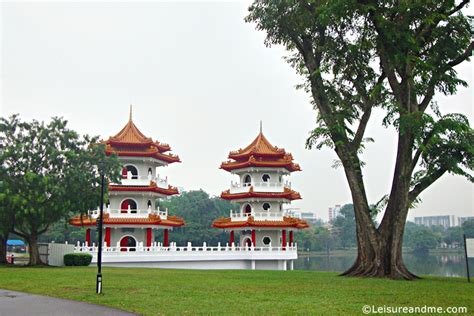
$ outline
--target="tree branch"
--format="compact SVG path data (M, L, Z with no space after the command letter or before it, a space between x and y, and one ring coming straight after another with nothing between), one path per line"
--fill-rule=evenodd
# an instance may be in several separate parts
M363 137L365 133L366 127L371 115L371 111L374 104L369 97L375 88L382 84L386 77L383 71L376 83L368 95L363 90L357 82L354 82L354 85L366 104L366 107L362 116L360 120L359 125L356 132L351 144L354 148L357 151L362 141Z
M463 53L449 63L435 74L432 75L431 81L426 94L422 101L418 107L419 111L424 112L431 101L433 97L435 92L435 88L438 76L445 72L450 68L454 67L464 61L470 57L474 48L474 42L471 42L470 44Z
M410 204L427 188L437 180L445 173L448 171L447 168L441 168L432 172L431 174L427 175L421 179L417 185L409 192L408 196Z

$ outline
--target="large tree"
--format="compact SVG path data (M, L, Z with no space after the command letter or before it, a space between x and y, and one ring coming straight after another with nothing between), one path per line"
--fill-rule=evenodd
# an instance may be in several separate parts
M6 255L7 253L7 242L9 234L13 230L13 225L14 215L13 210L10 206L11 202L9 191L10 193L10 183L9 179L6 175L6 172L2 165L0 161L0 264L4 264L7 263ZM1 146L0 151L1 153Z
M0 117L0 157L8 182L9 208L14 214L13 232L24 239L29 244L29 265L41 264L38 248L38 237L48 230L50 226L62 218L66 218L72 213L84 213L88 210L96 207L99 201L100 187L99 167L113 179L117 178L120 168L116 157L106 157L104 145L95 145L99 139L86 136L81 137L74 131L67 128L67 121L60 118L54 118L47 124L34 120L30 122L22 122L16 114L7 119Z
M454 94L459 86L468 85L458 75L454 67L471 57L472 45L469 21L462 13L469 1L460 2L444 0L435 1L341 0L257 0L251 5L247 21L256 23L257 29L266 31L266 45L283 44L291 54L286 59L305 79L303 86L312 97L318 124L307 141L307 147L329 146L334 149L344 169L355 209L358 255L354 265L343 275L356 276L372 276L411 279L417 278L405 268L402 258L402 238L408 210L418 199L421 193L447 172L464 176L472 181L471 171L473 166L473 132L465 116L458 114L441 115L433 98L437 92L446 95ZM360 154L369 139L365 137L366 128L375 107L386 111L385 126L395 126L398 142L391 188L386 197L383 219L378 228L372 220Z

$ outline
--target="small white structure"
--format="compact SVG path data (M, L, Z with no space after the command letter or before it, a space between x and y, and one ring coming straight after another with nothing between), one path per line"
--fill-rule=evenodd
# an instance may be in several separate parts
M185 269L241 269L264 270L292 270L295 258L297 260L297 249L296 245L291 246L288 244L284 247L249 247L223 246L219 245L215 247L205 245L205 243L201 246L194 246L190 244L184 247L177 247L173 242L169 247L165 247L160 243L153 243L152 247L144 247L141 245L133 248L113 247L104 247L102 256L103 266L125 267L162 268ZM89 253L93 255L92 263L97 263L97 248L94 244L91 247L78 244L74 251L80 253Z

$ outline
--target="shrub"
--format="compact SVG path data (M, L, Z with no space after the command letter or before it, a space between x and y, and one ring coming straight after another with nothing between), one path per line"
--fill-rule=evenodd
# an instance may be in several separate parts
M67 266L87 266L91 263L92 259L92 255L88 254L76 253L70 253L72 254L68 254L64 255L64 264Z

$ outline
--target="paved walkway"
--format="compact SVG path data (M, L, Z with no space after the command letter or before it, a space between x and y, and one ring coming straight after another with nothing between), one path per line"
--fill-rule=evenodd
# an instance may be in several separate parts
M7 316L44 315L59 316L94 315L127 316L136 315L130 313L102 306L75 301L48 297L0 289L0 316Z

